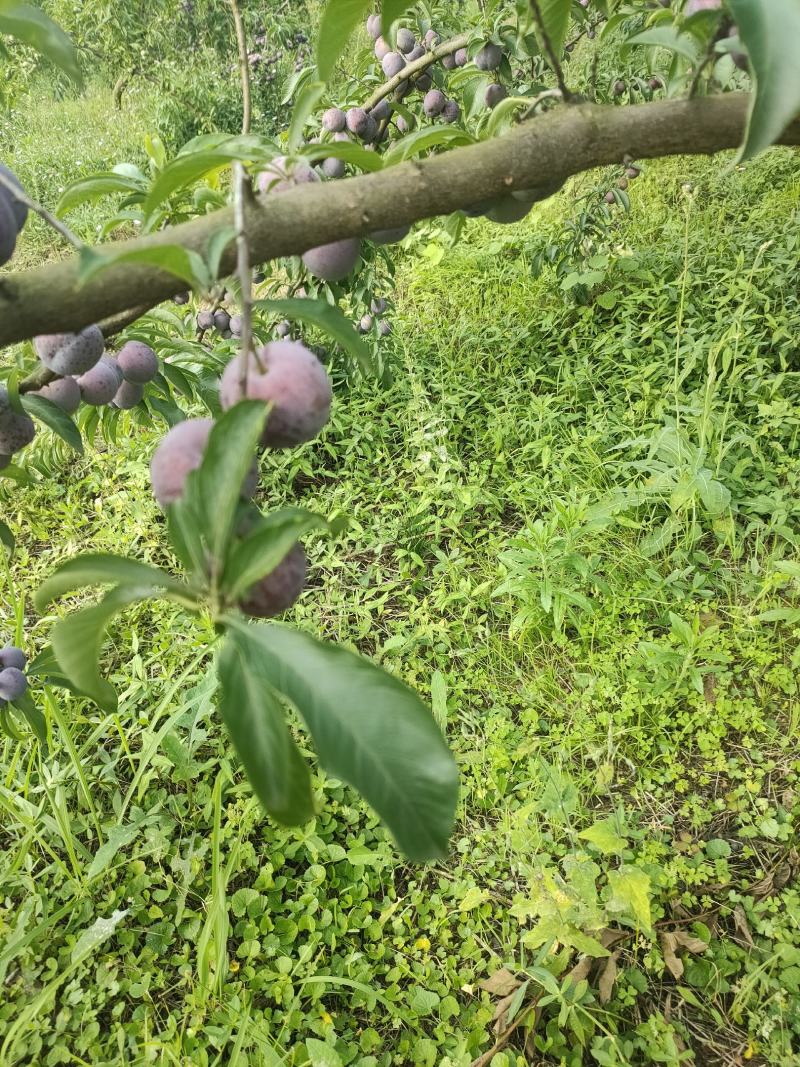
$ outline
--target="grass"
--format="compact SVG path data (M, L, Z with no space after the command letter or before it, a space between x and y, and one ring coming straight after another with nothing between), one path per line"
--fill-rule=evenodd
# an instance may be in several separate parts
M796 155L775 151L738 173L722 161L653 164L632 187L632 215L614 217L602 250L616 305L574 305L551 270L536 274L537 251L559 233L589 175L517 228L472 223L456 247L430 228L397 277L392 386L340 388L332 422L319 442L264 463L260 504L299 502L325 513L346 511L352 526L334 543L310 541L311 582L289 621L369 654L429 697L461 764L462 798L450 861L423 869L403 865L376 819L346 786L316 772L319 816L300 830L279 829L262 816L219 725L204 624L189 625L167 605L134 607L110 631L104 666L122 696L115 716L58 690L36 693L47 714L52 748L46 759L29 737L1 742L0 1063L388 1065L466 1066L494 1045L494 1017L510 1022L508 995L540 1006L491 1064L797 1064L800 1043L797 815L798 638L797 577L799 454ZM164 563L162 524L148 489L147 461L158 435L129 422L116 447L101 443L80 462L43 440L32 486L4 488L4 515L19 539L0 586L4 633L31 651L45 643L53 618L34 615L30 594L60 559L94 547ZM72 154L97 168L97 123L109 114L100 95ZM36 124L11 163L25 180L38 172ZM119 132L108 162L137 149L143 117ZM29 261L48 252L33 236Z

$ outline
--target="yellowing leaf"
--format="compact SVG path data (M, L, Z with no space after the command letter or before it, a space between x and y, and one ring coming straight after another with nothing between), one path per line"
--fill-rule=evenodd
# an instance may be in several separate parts
M636 921L638 925L648 932L652 926L650 898L651 892L651 881L649 875L640 868L627 863L615 871L610 871L608 877L611 894L608 904L610 910L625 914Z
M617 833L615 820L610 818L599 821L577 835L582 839L587 841L604 854L610 855L622 853L629 843Z
M480 888L473 886L466 893L459 906L459 911L469 911L474 909L484 903L488 898L488 893Z

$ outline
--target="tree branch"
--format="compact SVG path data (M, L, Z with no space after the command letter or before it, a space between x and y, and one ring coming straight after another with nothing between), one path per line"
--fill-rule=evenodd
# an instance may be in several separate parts
M389 95L400 85L409 78L425 70L439 60L468 45L470 38L470 34L462 34L450 39L418 59L408 64L397 74L376 89L363 106L364 110L368 111L375 107L384 97Z
M245 223L253 261L261 262L306 251L311 247L472 207L518 189L544 185L597 166L621 163L627 157L640 159L682 154L709 154L736 147L742 140L750 98L748 94L726 94L689 101L668 100L629 106L583 104L552 111L497 138L368 174L333 182L308 184L245 205ZM77 256L20 274L0 274L0 346L41 333L73 331L132 307L150 307L186 289L184 280L151 266L131 264L111 265L80 286ZM234 223L232 208L227 208L140 238L101 247L100 251L141 249L176 243L204 255L211 237ZM231 275L236 265L236 243L230 243L221 258L221 275ZM793 121L780 139L783 144L800 145L800 120Z
M229 0L233 17L238 50L243 101L242 133L246 135L250 133L251 119L251 97L249 60L244 26L238 5L237 0Z

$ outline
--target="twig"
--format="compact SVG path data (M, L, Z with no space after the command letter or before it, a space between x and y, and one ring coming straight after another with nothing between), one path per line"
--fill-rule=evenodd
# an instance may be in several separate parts
M84 244L69 228L53 215L42 205L32 199L12 180L0 172L0 186L10 193L12 198L23 204L30 210L37 214L75 248L79 250L85 248Z
M522 122L533 116L539 105L543 101L547 99L562 99L562 93L560 89L549 89L541 92L533 99L530 105L521 118Z
M229 0L233 15L239 58L243 103L242 134L250 133L251 119L251 107L250 74L246 40L244 27L238 5L237 0Z
M434 63L468 45L470 38L470 34L462 34L452 38L413 62L406 65L401 71L375 90L363 106L364 110L369 111L405 81L409 78L425 70Z
M562 67L545 27L538 0L529 0L530 5L545 52L555 75L563 100L567 102L571 101L572 95L566 84Z

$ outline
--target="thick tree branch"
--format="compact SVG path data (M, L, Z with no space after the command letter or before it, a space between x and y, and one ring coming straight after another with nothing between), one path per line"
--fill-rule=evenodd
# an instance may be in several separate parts
M443 43L413 62L407 64L399 73L377 88L364 104L364 110L368 111L375 107L383 98L389 95L408 79L422 72L439 60L467 46L470 39L470 34L463 34L454 37Z
M661 101L632 106L579 105L557 110L521 124L504 136L370 174L331 182L306 184L246 206L246 224L252 259L257 262L300 253L314 246L468 208L516 189L544 185L597 166L678 154L708 154L736 147L742 139L749 102L748 94L729 94L690 101ZM126 264L108 267L81 286L78 282L78 256L24 273L0 275L0 346L38 334L74 330L132 307L150 307L185 289L185 281L151 266ZM192 221L111 247L127 251L175 243L205 255L210 237L233 224L233 209L226 208ZM221 273L229 276L236 267L236 248L232 241L221 258ZM800 145L800 120L795 120L780 139L783 144Z

